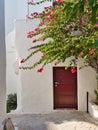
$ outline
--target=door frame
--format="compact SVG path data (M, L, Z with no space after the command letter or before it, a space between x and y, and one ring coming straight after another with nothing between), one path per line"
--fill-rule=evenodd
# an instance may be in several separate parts
M69 109L67 108L55 108L55 92L54 88L55 90L54 85L54 68L59 68L60 67L61 68L66 66L54 66L52 67L53 77L53 108L54 110L61 109L59 110L65 109ZM76 99L77 101L76 108L68 108L70 109L74 109L78 110L78 80L77 81L76 94ZM76 79L78 79L77 77L76 75ZM75 68L77 68L76 66Z

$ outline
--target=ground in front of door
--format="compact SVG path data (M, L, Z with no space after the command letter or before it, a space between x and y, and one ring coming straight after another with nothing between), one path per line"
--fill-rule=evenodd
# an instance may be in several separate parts
M48 114L30 114L20 115L16 115L8 114L8 117L11 117L12 121L14 125L14 126L18 128L18 130L98 130L98 121L94 120L90 115L85 112L82 112L74 110L57 110L59 111L55 111Z

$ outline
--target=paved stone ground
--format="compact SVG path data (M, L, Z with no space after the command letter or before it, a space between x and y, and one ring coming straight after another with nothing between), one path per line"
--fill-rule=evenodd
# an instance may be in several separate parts
M88 114L87 113L74 110L64 110L60 111L55 111L48 114L31 114L19 115L15 115L9 114L8 117L11 117L12 121L14 125L14 126L18 127L18 130L98 130L98 121L95 120Z

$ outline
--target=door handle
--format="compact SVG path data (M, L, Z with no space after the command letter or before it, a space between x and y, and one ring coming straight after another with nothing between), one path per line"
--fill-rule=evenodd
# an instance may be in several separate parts
M59 85L60 83L59 82L55 82L55 85Z

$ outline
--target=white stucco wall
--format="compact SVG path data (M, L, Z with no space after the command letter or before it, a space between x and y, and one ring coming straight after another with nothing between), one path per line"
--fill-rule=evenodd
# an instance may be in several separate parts
M17 88L19 85L18 78L19 78L14 72L14 67L12 66L16 66L15 63L17 57L16 55L16 51L14 47L15 42L14 37L14 23L15 19L26 19L26 15L28 14L28 7L29 9L29 14L36 11L41 12L43 10L44 6L47 6L51 4L50 2L46 2L41 5L31 6L27 7L29 6L27 4L28 0L5 0L5 25L6 41L6 48L7 64L7 71L6 75L7 74L6 78L7 90L7 95L11 93L15 93L17 92ZM36 0L38 1L40 0Z
M77 76L78 80L78 109L81 110L86 111L87 104L86 99L87 99L87 95L86 95L88 91L89 95L89 101L94 101L95 97L94 90L97 88L96 75L95 71L90 67L85 67L85 68L78 70ZM80 64L78 65L82 64L80 60L78 64Z
M8 94L12 94L17 92L17 87L19 84L18 76L15 72L15 66L14 68L17 58L15 47L15 37L14 32L15 31L11 32L6 36L6 62L7 60L6 64L7 66L6 75L7 73L6 78L6 92L7 96Z
M16 51L14 47L15 42L14 37L14 23L15 19L26 19L26 15L28 14L28 7L29 9L29 14L36 11L41 12L43 10L44 6L52 5L51 4L50 2L46 2L41 5L31 6L27 7L29 6L27 4L28 0L5 0L5 25L6 41L6 48L7 70L6 77L7 77L6 79L7 95L11 93L17 93L17 89L19 85L18 78L19 78L14 72L14 67L12 66L16 66L15 64L17 56L16 55ZM38 1L40 0L35 0Z
M43 113L53 111L53 67L52 69L53 65L51 64L49 65L47 65L42 73L37 73L37 68L36 68L32 70L20 70L19 74L20 78L20 84L21 84L18 92L20 92L20 97L18 97L18 101L19 101L21 105L21 109L20 112L27 113ZM86 92L88 91L90 96L90 100L92 100L94 97L94 91L96 88L96 82L95 73L90 67L79 70L78 68L77 77L77 84L78 92L77 90L78 104L78 110L86 111L87 110L86 97ZM33 21L20 20L16 20L15 25L15 40L17 52L19 60L26 57L26 56L29 52L26 50L33 45L32 40L33 39L27 39L26 35L28 31L32 30L37 26L38 20L39 19ZM32 58L23 65L30 65L36 62L41 55L41 54L38 55ZM58 65L59 66L65 66L67 61L66 62ZM82 64L80 59L79 64Z
M21 85L18 92L19 92L21 88L21 95L20 95L22 98L19 97L18 100L21 104L22 110L21 108L21 112L28 113L35 113L39 112L40 113L47 112L51 110L52 110L53 106L53 100L52 102L53 96L53 91L52 86L51 75L50 78L45 75L49 75L53 72L51 72L51 71L48 67L45 71L45 73L39 74L35 71L34 70L30 71L28 71L20 70L20 73L19 73ZM27 48L29 48L32 43L31 41L32 41L31 39L27 39L26 34L27 36L27 32L32 28L36 28L34 27L37 26L39 20L33 22L27 22L24 20L18 20L20 21L16 21L15 28L16 43L16 47L19 58L19 60L25 57L27 54L28 53ZM43 77L44 79L44 80L48 81L48 85L47 82L43 82ZM19 29L21 25L21 29L19 31ZM38 58L34 59L36 61L37 59ZM30 64L30 63L31 62L27 63ZM33 108L32 106L33 103ZM38 90L38 94L37 92ZM21 34L23 35L20 35ZM46 87L43 87L44 86ZM37 107L34 107L35 106Z

